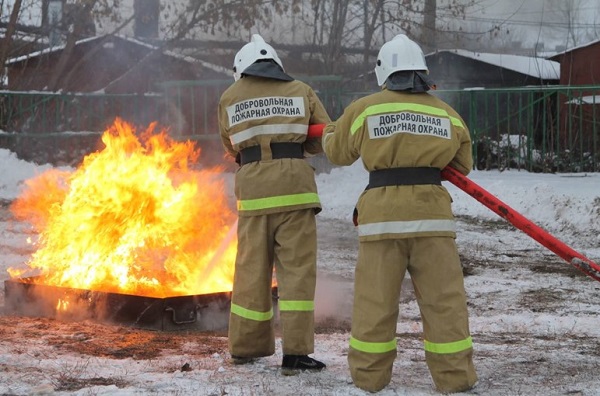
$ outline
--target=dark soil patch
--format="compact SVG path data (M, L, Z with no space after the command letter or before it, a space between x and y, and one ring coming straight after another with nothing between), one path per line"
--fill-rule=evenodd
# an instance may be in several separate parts
M33 318L9 316L0 316L0 334L4 342L13 342L19 346L19 340L32 338L41 339L57 351L74 352L84 355L120 359L131 358L137 360L152 359L173 350L181 350L183 344L193 344L188 353L199 358L211 356L215 353L225 353L227 349L227 343L226 334L210 332L196 332L192 331L178 332L166 332L162 333L154 331L113 326L90 322L70 323L47 318Z
M124 388L128 386L127 382L120 379L99 377L95 378L90 378L84 379L71 377L67 376L63 377L62 376L56 380L55 391L76 391L85 388L93 386L107 386L114 385L119 388Z
M565 304L565 297L563 291L546 288L541 288L543 289L529 290L521 293L521 297L518 305L533 312L555 312Z
M587 275L565 261L560 262L553 260L548 260L540 263L536 263L530 266L530 269L532 272L546 274L560 274L572 278L583 278L587 277Z

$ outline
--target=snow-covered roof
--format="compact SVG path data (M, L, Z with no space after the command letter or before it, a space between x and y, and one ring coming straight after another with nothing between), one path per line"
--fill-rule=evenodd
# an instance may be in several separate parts
M15 40L19 40L27 42L34 42L47 43L47 38L37 34L16 30L13 34L12 38ZM4 39L6 36L6 28L0 28L0 39Z
M167 50L162 52L163 54L191 63L198 64L206 68L219 73L222 73L230 77L231 73L230 69L208 62L184 55L182 55L172 51ZM50 47L21 56L9 59L6 63L8 65L20 62L43 55L60 51L64 49L65 45L56 46ZM131 37L116 35L113 36L131 43L148 48L150 50L160 50L159 47L149 44ZM76 41L76 45L101 39L106 37L108 35L103 35L99 36L94 36Z
M583 48L599 43L600 43L600 39L596 40L567 49L564 51L555 54L549 57L548 58L548 59L552 59L573 51Z
M485 53L475 52L459 49L441 50L425 55L430 56L439 53L448 52L503 68L534 77L546 80L559 80L560 76L560 63L542 58L507 54Z
M8 65L21 62L25 60L38 57L42 55L48 54L60 51L64 49L66 45L60 45L58 46L54 46L50 47L13 58L7 60L6 64ZM96 40L100 38L100 36L93 37L87 38L77 41L76 44L77 45L87 42Z
M587 96L584 96L572 99L564 103L569 104L575 104L580 105L587 104L600 105L600 95L591 95Z

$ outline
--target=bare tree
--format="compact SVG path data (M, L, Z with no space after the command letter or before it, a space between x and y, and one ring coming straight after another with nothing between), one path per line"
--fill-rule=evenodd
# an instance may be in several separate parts
M331 24L329 25L328 38L324 51L325 71L332 74L336 73L336 66L339 64L344 31L349 2L342 0L331 0L332 4L330 16L331 18Z
M430 50L437 48L436 25L437 0L425 0L424 11L423 9L424 19L423 28L421 36L421 42L424 48L427 52Z
M310 0L313 13L304 19L304 24L312 28L312 43L323 47L324 70L334 73L340 71L341 48L345 47L362 48L362 67L366 69L370 65L374 50L388 38L399 33L404 33L414 38L422 44L425 50L437 49L437 39L439 31L448 31L448 27L440 26L437 16L441 9L446 17L461 18L468 7L474 5L478 0L357 0L342 2L338 0Z
M363 66L367 68L370 61L370 54L369 50L376 30L379 18L385 15L381 12L384 10L384 0L375 0L374 2L367 0L363 0L363 27L364 35L363 58ZM385 34L385 29L382 29L383 34ZM382 20L382 24L384 24L386 20Z
M22 0L15 0L11 11L9 20L6 29L5 35L0 45L0 65L5 65L7 59L9 55L10 50L12 46L13 36L15 33L20 12L21 12Z
M345 74L350 66L353 76L357 69L365 71L371 68L374 55L383 42L398 33L406 33L419 41L427 49L436 47L437 32L445 28L439 22L438 14L458 18L464 15L465 8L479 0L283 0L181 0L175 1L141 0L134 3L134 12L149 12L147 18L162 22L157 35L154 26L145 26L152 32L141 35L157 46L157 51L168 49L181 49L184 41L190 42L189 48L208 35L219 38L245 40L249 38L252 31L273 28L273 21L278 17L294 22L294 37L304 37L312 59L320 61L321 66L317 71L321 74ZM110 33L117 33L133 27L132 31L139 33L140 26L131 24L135 16L121 17L123 0L80 0L75 2L67 1L72 5L68 13L60 22L60 29L63 34L64 46L54 74L50 79L47 89L56 90L71 78L68 65L76 41L93 33L94 26L106 26L109 20L114 28ZM345 49L352 48L361 55L359 63L348 65ZM153 57L149 55L141 62L150 61ZM302 33L296 34L299 29L303 29Z
M595 22L599 15L599 11L597 7L597 1L575 0L563 1L565 0L549 0L545 6L546 9L544 14L548 16L544 22L545 26L550 30L549 34L556 36L563 41L562 45L566 48L574 47L593 40L599 38L598 28ZM595 20L591 20L592 15ZM585 22L586 20L591 22Z
M225 37L238 36L241 29L248 30L262 23L268 24L275 15L295 13L301 0L293 0L289 1L281 0L188 0L186 1L174 1L166 2L161 7L162 18L167 21L162 31L163 39L172 42L184 38L197 38L206 33Z
M97 0L83 0L78 3L74 4L72 8L66 14L64 20L64 30L67 31L66 42L56 67L48 83L48 89L51 91L56 91L61 80L64 80L64 76L70 61L71 56L77 40L88 35L95 33L95 28L93 32L89 31L90 27L90 22L93 27L92 16L92 11L97 4Z

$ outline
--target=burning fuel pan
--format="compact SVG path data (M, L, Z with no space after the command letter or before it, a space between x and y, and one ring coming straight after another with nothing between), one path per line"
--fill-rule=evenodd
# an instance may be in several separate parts
M168 297L160 298L43 285L39 277L6 280L4 284L5 288L5 313L39 317L48 317L66 320L82 320L89 319L101 322L162 331L185 330L214 331L225 330L228 324L231 292ZM276 303L277 289L273 287L273 298Z

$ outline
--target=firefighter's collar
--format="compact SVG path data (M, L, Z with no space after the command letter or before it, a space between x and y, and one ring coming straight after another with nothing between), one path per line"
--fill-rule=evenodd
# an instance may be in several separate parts
M385 84L385 88L394 91L409 91L415 93L428 91L434 84L433 80L425 73L420 71L400 71L394 73L388 77Z
M256 62L245 69L242 75L247 75L275 79L285 81L292 81L295 79L290 76L282 70L280 66L274 63L270 62Z

